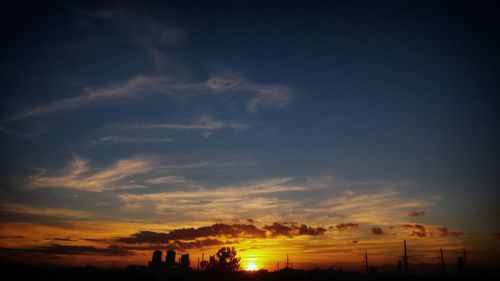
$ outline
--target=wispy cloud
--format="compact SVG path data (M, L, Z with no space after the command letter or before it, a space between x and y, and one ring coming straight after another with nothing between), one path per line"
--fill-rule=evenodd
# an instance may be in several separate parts
M37 207L20 204L2 203L0 206L0 212L13 213L34 216L52 217L70 219L79 219L88 218L92 216L89 212L72 210L63 208L57 208Z
M301 192L307 190L305 187L291 183L291 178L276 178L243 185L227 186L219 187L176 190L165 192L133 194L134 193L120 194L118 196L123 203L125 210L132 212L145 209L153 209L156 214L177 214L176 219L180 220L198 219L202 218L206 221L217 219L228 219L244 217L252 215L271 220L280 219L282 212L288 212L299 205L292 200L288 199L279 198L278 194L290 194L294 192Z
M160 202L165 200L178 199L194 199L199 198L203 199L210 198L225 198L251 196L284 192L303 191L307 189L298 185L294 185L290 183L291 178L277 178L275 179L267 180L248 185L240 186L231 186L215 188L206 188L189 191L175 191L158 193L144 194L122 194L118 196L125 202L139 202L143 201L148 202Z
M410 213L409 212L408 216L413 217L421 217L425 215L425 212L423 211L414 211Z
M181 44L189 35L185 28L178 26L165 24L160 20L150 16L146 13L139 11L135 8L119 6L121 7L112 7L101 9L73 9L74 13L81 17L82 27L86 26L94 21L98 21L102 25L106 24L118 34L127 34L127 43L134 45L150 54L152 63L157 71L173 69L176 73L182 72L184 67L177 63L173 57L168 55L169 48ZM101 40L110 40L107 37Z
M43 115L75 108L95 102L106 99L131 97L153 92L153 91L158 92L169 93L174 90L175 86L171 84L171 79L163 76L154 77L142 75L138 75L128 80L115 83L111 85L99 88L84 88L84 94L78 96L57 100L50 104L38 106L3 120L3 123L7 123L15 120Z
M145 47L153 47L151 46L165 47L182 42L187 36L186 30L178 26L166 25L143 13L134 9L121 6L122 7L111 7L100 9L82 9L74 8L73 12L84 19L92 21L96 19L105 22L119 32L126 32L135 44Z
M121 130L149 130L153 129L158 130L171 130L194 131L202 131L204 136L209 136L215 132L223 129L228 128L239 131L246 130L252 126L242 123L222 121L223 120L218 120L210 116L203 116L193 121L185 122L168 122L148 124L133 124L125 125L120 127Z
M281 84L261 84L253 83L231 73L216 75L210 78L207 82L208 87L215 93L234 92L247 92L253 94L248 101L246 106L248 110L254 112L267 107L272 107L279 108L288 105L293 99L293 93L292 89L285 85Z
M252 83L240 78L228 78L225 76L214 76L210 78L205 82L187 81L175 77L162 75L155 76L139 74L129 79L111 84L106 86L95 88L88 87L84 89L83 94L72 97L60 99L48 104L35 107L2 120L4 124L17 120L27 118L68 110L90 104L99 101L120 98L135 98L150 94L154 94L171 95L179 98L186 95L199 94L206 92L218 93L233 92L241 92L250 93L251 95L247 103L247 109L254 112L267 107L284 107L292 101L293 93L289 87L281 84L264 84Z
M192 174L202 170L206 172L207 170L234 167L244 165L254 165L256 162L242 162L237 159L232 158L226 161L218 160L197 161L183 156L179 158L164 155L148 156L139 156L118 160L110 165L98 167L91 167L89 159L75 155L66 167L53 171L41 168L29 178L31 188L51 188L74 189L97 192L138 188L145 188L157 185L163 185L176 184L177 188L182 187L183 191L174 191L158 194L157 199L171 199L176 196L208 198L225 195L231 188L226 186L221 190L207 187L201 188L201 185L188 178L186 174ZM272 190L262 190L266 188L257 184L253 185L260 190L251 191L252 186L246 187L247 192L253 192L257 194L272 192ZM148 194L132 194L129 196L137 196L137 202L148 201ZM290 184L282 184L283 190L287 186L297 187ZM278 184L283 181L275 182L270 181L266 184Z
M170 142L174 140L173 138L165 138L143 137L130 137L124 136L110 135L108 136L102 137L96 140L97 142L118 143L155 143Z
M388 225L397 221L404 222L409 209L419 208L431 206L434 202L430 199L406 198L400 192L393 188L379 188L379 190L372 192L355 193L351 191L332 197L325 198L319 202L314 206L309 206L302 210L302 213L312 219L325 219L333 216L351 221L354 223L369 224Z
M136 184L121 181L133 175L145 173L154 169L154 164L152 160L143 158L135 158L117 161L113 166L101 169L91 169L88 165L88 160L75 156L66 171L60 175L56 176L45 176L45 173L33 176L31 179L33 188L44 188L51 187L75 189L90 191L99 191L121 189L127 188L140 187Z
M197 185L185 185L180 189L163 192L146 193L142 192L124 193L118 195L125 211L135 212L144 211L154 212L157 216L175 215L178 220L221 219L229 219L247 217L258 217L262 222L304 220L312 223L329 225L335 223L330 229L341 235L349 236L350 230L359 230L366 226L388 227L392 225L401 225L407 223L409 211L416 208L431 207L435 202L431 199L406 197L394 188L377 187L378 184L371 184L363 183L362 191L355 192L339 190L339 182L350 187L346 181L338 180L333 183L313 181L298 182L289 177L263 180L248 184L213 187L201 187ZM168 177L157 181L169 183L178 179ZM316 192L303 192L321 189L321 196L311 195Z
M127 250L123 249L119 246L115 245L111 245L105 248L100 248L92 246L86 245L68 245L54 244L49 246L33 248L1 248L0 251L9 252L13 254L20 253L27 253L47 255L94 255L117 256L123 256L132 255L134 252Z
M163 177L152 178L154 179L147 180L147 183L155 185L162 184L182 183L189 183L190 181L183 177L177 176L161 176Z

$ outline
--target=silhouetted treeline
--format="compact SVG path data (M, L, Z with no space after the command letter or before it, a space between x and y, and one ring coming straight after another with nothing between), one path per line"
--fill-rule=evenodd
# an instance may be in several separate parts
M143 280L186 281L191 280L198 281L223 281L227 280L244 281L260 280L269 281L325 281L329 280L338 281L355 281L412 280L424 280L433 281L444 280L451 281L456 280L481 281L498 280L496 276L485 274L477 274L465 276L455 275L442 276L438 275L430 276L421 276L413 275L405 276L392 273L374 272L368 277L363 274L358 272L351 272L331 269L325 270L321 269L309 270L284 270L277 272L268 272L263 270L252 272L237 271L233 272L199 271L191 270L164 272L156 272L149 269L145 266L130 266L123 268L111 268L107 269L88 266L84 267L66 267L36 266L17 263L0 263L1 280L32 281L51 280L91 281L95 280L104 281L135 281Z

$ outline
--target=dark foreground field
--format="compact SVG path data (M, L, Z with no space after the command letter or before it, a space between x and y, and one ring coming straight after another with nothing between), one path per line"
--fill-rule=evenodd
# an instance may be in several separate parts
M403 276L398 274L381 272L366 276L362 273L333 270L283 270L279 272L269 272L265 271L247 272L242 271L236 272L220 272L198 271L190 270L184 271L162 272L155 272L150 270L146 267L138 266L131 266L124 268L106 269L91 267L57 267L35 266L20 264L3 263L0 265L1 277L2 280L36 281L45 280L117 280L121 281L136 280L201 280L205 281L226 280L266 280L273 281L284 280L288 281L292 280L344 280L348 281L353 280L358 280L362 281L371 280L451 280L468 280L472 281L489 280L498 280L495 276L486 274L456 275L441 276L437 275L423 276L415 275Z

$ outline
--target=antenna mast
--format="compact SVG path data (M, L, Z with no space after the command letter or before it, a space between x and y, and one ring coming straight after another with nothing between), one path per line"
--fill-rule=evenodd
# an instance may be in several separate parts
M403 256L404 262L404 269L405 275L408 275L408 258L407 253L406 240L404 240L404 258Z
M444 249L440 248L441 259L442 273L444 275L446 275L445 262L444 257L443 250Z
M367 251L365 249L365 265L366 273L368 276L369 272L369 268L368 259Z

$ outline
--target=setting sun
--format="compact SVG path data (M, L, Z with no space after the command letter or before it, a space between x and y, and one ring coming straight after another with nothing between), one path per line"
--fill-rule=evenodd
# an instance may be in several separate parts
M253 271L257 270L257 265L254 263L248 263L246 266L246 271Z

